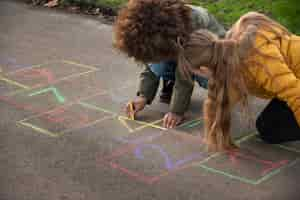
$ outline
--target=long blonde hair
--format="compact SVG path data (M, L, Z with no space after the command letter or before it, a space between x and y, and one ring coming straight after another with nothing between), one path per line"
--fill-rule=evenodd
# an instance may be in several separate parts
M205 130L205 140L210 150L216 151L230 149L235 147L230 135L232 102L232 94L229 92L234 90L244 108L248 107L248 92L243 73L245 68L251 63L256 65L255 61L247 59L250 55L257 54L273 59L277 59L266 55L254 46L256 37L260 36L271 42L267 36L262 31L272 32L279 38L290 34L285 28L265 15L254 12L250 12L240 18L228 32L225 39L219 39L210 32L202 30L194 32L188 42L182 45L181 52L179 56L179 66L181 71L186 77L190 77L191 71L202 66L208 67L211 72L208 89L208 97L205 101L204 106Z

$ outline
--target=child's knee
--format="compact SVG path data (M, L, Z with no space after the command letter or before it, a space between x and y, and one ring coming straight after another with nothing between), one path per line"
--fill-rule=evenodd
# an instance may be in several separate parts
M266 123L261 116L259 116L256 121L256 128L259 134L259 136L265 143L272 144L276 144L281 143L281 139L280 141L276 136L276 134L269 125L269 124Z

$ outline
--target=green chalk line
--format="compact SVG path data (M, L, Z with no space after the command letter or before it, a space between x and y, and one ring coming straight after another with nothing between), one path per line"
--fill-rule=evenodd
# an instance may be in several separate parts
M192 128L197 125L203 122L202 121L201 119L193 119L195 120L188 121L177 127L178 128Z
M275 144L274 146L278 147L282 149L296 153L300 153L300 150L297 149L292 147L287 146L280 144ZM258 141L263 143L263 140L259 138L257 138L257 142ZM258 135L257 133L256 135Z
M202 123L202 120L200 120L193 123L191 123L186 127L188 128L192 128Z
M278 147L292 152L299 153L300 153L300 150L290 147L283 145L275 145L278 146Z
M58 102L63 103L65 102L65 98L61 95L57 89L58 88L52 87L48 87L50 88L46 88L42 90L29 94L28 96L34 96L44 93L51 91L55 96L58 101Z
M232 179L239 180L239 181L254 185L258 184L256 183L258 182L250 179L249 179L233 175L219 170L215 169L202 165L199 166L204 169L213 173L215 173L223 175L228 177Z

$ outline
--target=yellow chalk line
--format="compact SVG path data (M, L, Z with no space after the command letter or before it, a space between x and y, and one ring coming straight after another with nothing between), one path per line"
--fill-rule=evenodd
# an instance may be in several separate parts
M124 121L126 120L122 119L122 116L119 116L118 119L122 125L126 127L130 133L131 133L135 130L131 129L131 127L129 127L129 125Z
M24 126L31 128L36 131L42 134L49 135L47 136L54 137L58 137L60 136L51 132L41 128L33 125L29 123L23 122L16 122L19 123Z
M140 124L145 125L145 127L151 127L163 130L167 130L167 129L157 125L153 124L155 122L150 123L136 120L133 120L127 117L121 116L118 117L122 119L124 120L124 119L128 121L134 121Z
M9 84L17 86L27 90L31 88L30 87L17 82L6 78L1 76L0 75L0 80L2 80L8 83Z
M155 121L148 124L146 124L135 129L133 130L137 131L143 129L150 126L148 125L151 124L157 126L155 124L159 123L163 121L163 119L161 119L156 121ZM162 126L161 128L163 128Z
M62 60L63 63L68 64L75 65L86 68L94 70L100 70L98 68L88 65L83 64L68 60Z

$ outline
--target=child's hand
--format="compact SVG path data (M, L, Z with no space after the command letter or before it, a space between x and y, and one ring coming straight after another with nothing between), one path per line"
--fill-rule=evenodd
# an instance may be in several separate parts
M183 121L184 117L185 116L179 115L171 112L167 112L169 113L165 114L163 121L163 126L166 128L173 128L180 124Z
M146 98L138 96L135 100L131 101L126 104L125 111L126 115L130 118L132 118L131 116L135 117L136 113L140 112L139 111L143 110L146 105ZM131 105L132 103L132 107Z

